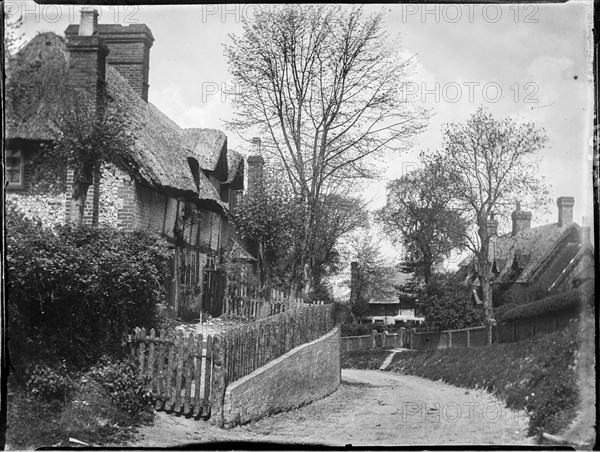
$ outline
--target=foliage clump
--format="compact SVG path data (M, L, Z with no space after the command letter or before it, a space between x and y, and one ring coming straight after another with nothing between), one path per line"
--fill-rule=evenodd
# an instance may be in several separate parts
M140 376L134 362L130 359L121 361L107 358L102 358L88 373L89 376L99 383L106 392L116 406L120 409L134 416L146 411L149 407L151 402L151 395L148 391L148 383L147 378Z
M165 241L154 234L142 231L128 232L108 227L93 228L64 225L50 230L20 216L15 206L8 204L6 250L10 349L13 367L37 360L54 362L58 359L65 359L68 365L80 366L93 363L103 354L116 356L122 353L123 334L132 326L156 327L159 320L158 307L164 300L164 284L167 275L170 252Z
M459 277L453 274L434 274L428 287L418 289L417 304L421 313L425 317L427 325L434 325L442 329L457 329L481 325L484 319L482 309L474 303L466 285L462 284Z
M70 393L74 386L74 382L68 372L64 361L57 366L51 366L44 364L38 364L28 370L27 387L28 391L35 397L48 402L56 401L61 402L66 402Z

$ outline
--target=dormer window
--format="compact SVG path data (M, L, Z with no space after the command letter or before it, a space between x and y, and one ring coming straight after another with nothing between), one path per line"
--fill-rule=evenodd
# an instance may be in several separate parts
M7 188L23 188L24 164L22 150L7 150L6 155L5 176L7 183Z
M200 171L199 164L198 162L195 158L189 157L187 159L189 167L193 177L196 189L197 190L199 189Z

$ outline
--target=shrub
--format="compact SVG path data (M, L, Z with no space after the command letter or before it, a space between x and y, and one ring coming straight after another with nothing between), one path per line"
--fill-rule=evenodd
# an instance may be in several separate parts
M32 368L30 381L33 392L25 387L16 387L9 384L7 407L9 420L6 431L6 439L7 449L27 450L42 447L70 447L69 436L91 444L105 445L118 444L130 438L135 431L133 427L152 420L154 415L145 401L146 394L141 383L135 376L135 368L129 363L114 362L105 358L86 373L69 371L64 364L58 367L51 367L39 365ZM63 400L63 391L68 397Z
M132 360L117 361L108 358L104 358L88 372L89 377L98 382L106 392L116 406L133 416L135 416L148 410L151 405L151 395L148 391L148 382L146 378L140 376L137 368Z
M503 321L508 321L537 316L549 313L556 312L575 307L583 308L584 306L593 304L594 296L594 281L589 281L578 288L570 291L557 294L541 299L524 304L516 306L503 312L501 319Z
M54 367L42 364L35 365L28 373L29 377L27 381L27 388L33 396L49 402L53 401L66 402L69 394L71 390L74 386L73 382L68 373L65 365L62 362L60 366Z
M425 318L428 325L435 325L443 330L455 329L459 329L483 324L483 310L475 305L467 288L457 276L453 274L436 274L431 279L428 287L422 289L418 296L418 304Z
M349 305L346 303L342 303L338 301L333 301L333 310L332 315L336 324L344 324L353 320Z
M13 213L7 224L6 249L9 332L13 365L18 368L23 362L44 359L67 359L67 364L87 365L97 361L102 354L120 355L122 334L131 326L157 327L158 321L158 304L164 300L163 284L166 279L170 254L165 240L149 232L127 232L108 227L99 228L62 226L50 231Z

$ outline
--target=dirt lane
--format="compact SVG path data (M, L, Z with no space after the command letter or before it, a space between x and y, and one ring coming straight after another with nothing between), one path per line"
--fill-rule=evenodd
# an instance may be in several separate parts
M465 390L439 382L381 371L343 369L342 384L337 392L326 398L291 412L278 414L266 419L229 430L218 429L207 423L159 413L154 426L141 428L137 441L127 444L136 447L157 447L196 443L228 441L265 441L283 443L378 446L386 445L487 444L534 444L533 439L526 437L527 419L524 413L508 410L503 404L484 391Z

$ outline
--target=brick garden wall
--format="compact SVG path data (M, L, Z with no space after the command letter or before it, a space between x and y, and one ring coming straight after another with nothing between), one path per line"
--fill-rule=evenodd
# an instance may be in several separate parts
M299 346L248 375L229 385L224 393L223 418L224 427L228 428L262 418L275 413L290 410L320 399L336 391L341 381L340 356L340 332L338 327L315 341Z

